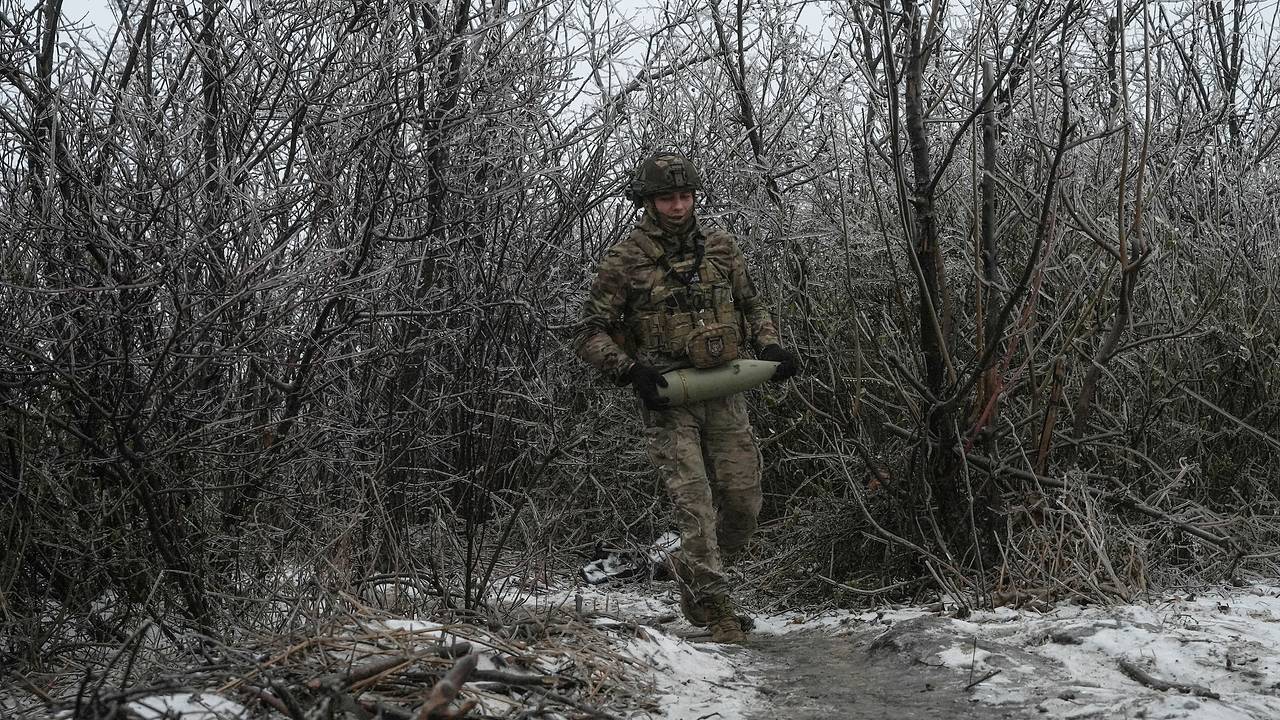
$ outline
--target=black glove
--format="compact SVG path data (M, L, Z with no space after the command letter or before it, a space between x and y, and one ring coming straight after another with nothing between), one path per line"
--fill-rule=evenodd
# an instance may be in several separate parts
M627 372L624 376L624 381L631 384L636 394L649 410L662 410L668 406L669 400L659 396L657 388L666 387L668 383L661 373L649 366L636 362Z
M770 344L763 348L758 355L760 360L780 363L770 381L777 382L783 382L799 373L799 362L795 354L783 348L777 344Z

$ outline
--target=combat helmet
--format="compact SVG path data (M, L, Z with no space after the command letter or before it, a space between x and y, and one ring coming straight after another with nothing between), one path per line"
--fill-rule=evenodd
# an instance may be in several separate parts
M674 152L665 151L652 154L641 162L627 188L627 196L636 207L641 207L647 198L664 193L682 191L703 191L703 186L700 172L692 162L682 155Z

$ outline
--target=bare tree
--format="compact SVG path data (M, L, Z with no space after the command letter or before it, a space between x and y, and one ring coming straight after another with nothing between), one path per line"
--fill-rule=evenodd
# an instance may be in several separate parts
M142 3L123 13L107 48L88 41L52 1L0 13L5 62L0 63L0 312L13 320L0 331L0 494L6 552L0 562L0 611L29 658L72 622L115 640L146 616L185 614L212 633L229 621L287 625L298 618L255 613L285 576L347 591L388 576L416 584L440 613L482 609L513 547L583 546L602 533L644 537L663 528L661 507L638 451L626 391L593 385L566 351L587 271L635 219L620 190L639 156L662 145L686 148L708 169L703 211L737 234L792 343L812 359L801 382L751 395L767 461L768 514L813 517L775 531L839 571L902 593L938 586L980 602L1066 593L1126 598L1158 567L1229 573L1259 562L1274 530L1277 454L1277 227L1273 157L1280 135L1271 20L1243 1L1165 7L1109 2L870 4L676 0L625 17L603 3L434 2L344 6L301 0L259 6ZM106 592L121 610L108 617L92 604ZM795 19L813 8L825 14L821 28Z

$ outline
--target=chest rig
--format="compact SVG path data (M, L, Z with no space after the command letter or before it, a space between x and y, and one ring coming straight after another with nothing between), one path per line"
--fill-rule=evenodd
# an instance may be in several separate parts
M626 324L639 350L687 360L698 368L715 367L738 357L741 340L741 318L734 304L732 280L726 269L706 258L704 238L697 236L693 255L672 260L655 240L637 228L631 237L656 266L653 284L646 290L640 288L628 310Z

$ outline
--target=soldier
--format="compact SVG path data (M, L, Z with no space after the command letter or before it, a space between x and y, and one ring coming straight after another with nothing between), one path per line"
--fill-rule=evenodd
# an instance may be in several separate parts
M695 217L696 194L704 189L696 166L677 153L657 153L641 162L627 191L630 200L645 212L629 236L609 249L600 264L584 305L575 343L578 356L621 385L630 384L641 402L649 457L664 475L681 535L681 549L672 559L681 592L681 611L692 624L709 627L715 642L742 642L746 618L736 614L723 568L743 550L756 525L762 501L760 452L750 426L744 399L740 394L670 408L657 390L667 385L662 373L682 367L713 367L736 358L745 343L750 345L759 359L779 362L773 381L783 381L797 373L797 357L780 346L777 331L763 299L753 285L733 235L702 223Z

